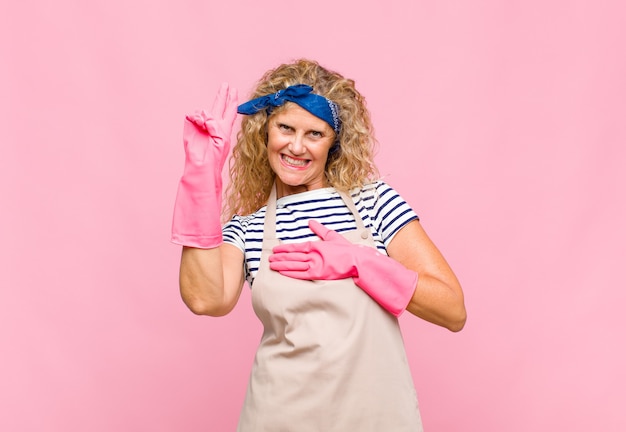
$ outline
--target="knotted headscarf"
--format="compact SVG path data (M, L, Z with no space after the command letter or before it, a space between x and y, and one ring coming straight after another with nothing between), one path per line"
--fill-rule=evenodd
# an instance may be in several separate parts
M327 122L338 137L341 127L341 121L339 117L339 108L336 103L318 94L312 93L313 87L302 84L297 84L278 91L275 93L262 96L251 100L243 104L238 107L238 113L242 114L251 115L265 109L270 113L274 107L282 106L287 101L295 103L315 116Z

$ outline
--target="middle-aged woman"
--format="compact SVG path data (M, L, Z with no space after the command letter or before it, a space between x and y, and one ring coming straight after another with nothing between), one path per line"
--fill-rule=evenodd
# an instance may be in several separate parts
M424 230L413 210L392 187L377 178L372 159L374 139L369 114L354 82L309 60L300 60L266 72L249 101L238 108L244 116L231 161L231 181L227 194L228 223L221 225L222 191L221 174L238 105L236 91L223 84L210 115L203 111L187 117L184 129L186 162L175 205L172 240L184 246L180 267L180 287L184 302L196 314L219 316L227 314L236 304L246 279L251 286L253 307L265 329L258 348L239 425L239 431L414 431L422 429L418 404L397 319L405 309L420 318L453 331L461 331L466 319L462 289L451 269Z

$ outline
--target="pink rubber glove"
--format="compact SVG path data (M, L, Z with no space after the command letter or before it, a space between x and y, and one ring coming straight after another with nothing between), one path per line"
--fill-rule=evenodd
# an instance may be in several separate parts
M199 248L214 248L222 243L221 215L222 191L222 169L230 147L230 138L237 108L237 91L225 83L221 87L216 97L211 114L200 111L186 117L183 130L183 139L186 158L184 172L179 184L174 210L172 229L172 243Z
M379 253L375 248L353 244L338 233L325 227L317 221L311 220L308 226L323 241L279 245L273 249L273 254L269 258L271 269L278 271L283 275L299 279L312 280L334 280L352 277L355 283L384 308L395 316L399 316L406 308L415 290L418 277L417 273L406 268L402 264L387 256Z

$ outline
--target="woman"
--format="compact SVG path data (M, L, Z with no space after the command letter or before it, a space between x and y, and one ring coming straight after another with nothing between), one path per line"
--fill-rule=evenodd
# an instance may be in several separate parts
M221 173L236 112L237 92L223 84L210 115L202 111L186 118L184 133L186 163L175 206L172 240L183 246L180 273L182 299L194 313L215 316L225 315L234 308L246 279L251 285L254 310L264 326L239 424L240 431L347 431L421 431L420 416L397 319L403 310L455 332L463 328L466 315L461 287L448 264L424 231L411 207L389 186L378 179L372 160L373 133L369 114L354 82L311 61L302 60L268 71L260 81L250 101L237 108L244 116L231 161L231 183L227 192L230 222L220 226Z

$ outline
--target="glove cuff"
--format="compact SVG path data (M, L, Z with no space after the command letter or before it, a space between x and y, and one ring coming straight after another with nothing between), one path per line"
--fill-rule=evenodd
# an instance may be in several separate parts
M171 241L172 243L185 246L198 248L205 249L209 249L217 247L223 243L223 239L221 231L219 235L204 236L196 235L187 235L173 232L172 234Z
M376 252L361 255L358 260L359 275L353 278L355 284L361 288L385 309L397 317L401 315L408 305L416 289L418 278L418 274L414 271L408 269L398 262L387 256L381 254L374 250Z

